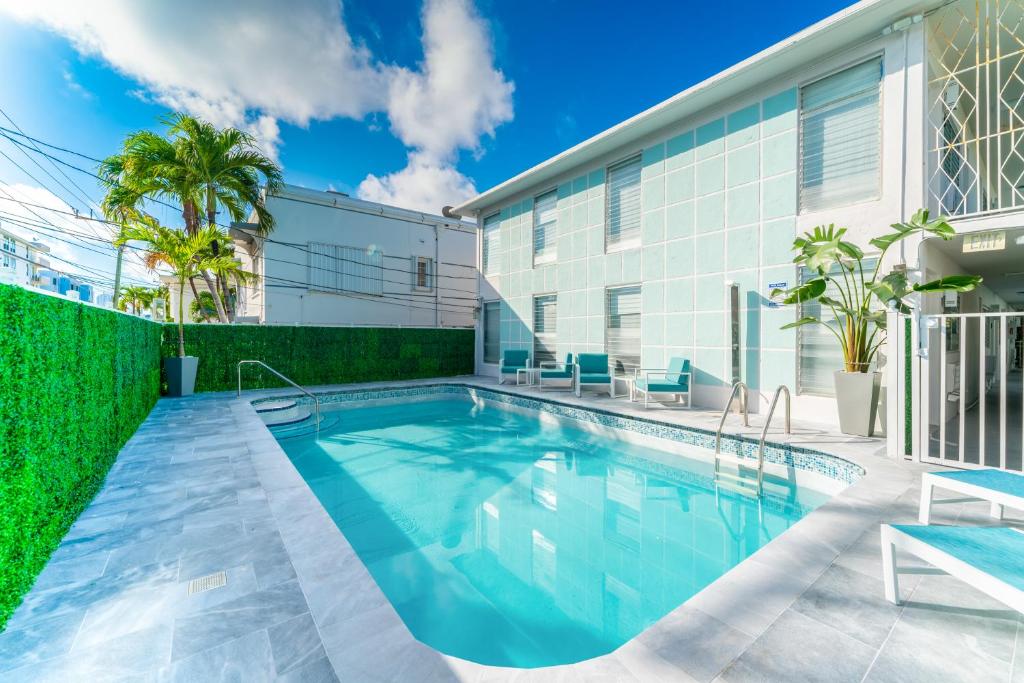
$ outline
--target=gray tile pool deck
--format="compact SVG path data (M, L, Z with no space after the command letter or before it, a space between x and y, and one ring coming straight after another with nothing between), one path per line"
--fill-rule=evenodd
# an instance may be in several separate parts
M926 565L902 556L904 604L897 608L882 599L878 523L884 521L909 522L916 518L920 472L936 468L886 459L882 440L849 438L816 425L796 424L787 440L856 461L868 474L630 642L609 655L573 665L531 670L488 667L448 657L415 640L248 402L288 391L263 391L236 400L233 394L206 394L184 399L163 399L118 456L100 493L72 528L0 637L0 681L205 681L209 680L362 681L556 681L1024 681L1024 620L1013 611L948 576L930 573ZM622 400L551 393L542 397L713 430L719 417L715 412L635 407ZM991 524L987 504L960 500L937 505L933 523ZM227 586L189 596L188 581L220 571L226 572ZM760 417L752 416L750 429L730 419L727 433L759 433ZM461 378L455 381L496 388L492 378ZM1007 523L1024 526L1021 511L1008 511ZM503 390L537 396L536 390L504 386ZM415 385L411 382L360 386Z

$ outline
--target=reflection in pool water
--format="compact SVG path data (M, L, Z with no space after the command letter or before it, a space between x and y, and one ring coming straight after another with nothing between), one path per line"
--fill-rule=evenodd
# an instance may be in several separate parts
M658 620L826 500L826 495L777 481L761 502L713 487L711 462L674 457L672 468L661 464L666 454L596 436L572 426L451 397L341 411L335 426L313 437L286 439L281 444L417 639L445 653L489 665L533 667L575 662L612 651Z

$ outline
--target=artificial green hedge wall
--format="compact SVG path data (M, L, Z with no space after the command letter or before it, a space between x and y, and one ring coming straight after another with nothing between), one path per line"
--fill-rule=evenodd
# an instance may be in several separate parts
M99 489L120 448L148 414L160 394L160 326L142 319L0 284L0 630L73 522Z
M204 324L185 326L185 353L199 357L196 392L230 390L237 388L237 362L244 359L261 360L301 385L315 385L438 377L471 374L474 370L474 331L470 329L355 328L295 326L237 326ZM280 387L286 385L269 373L251 366L243 368L243 387L248 388ZM168 356L177 354L177 331L173 325L166 325L162 354Z

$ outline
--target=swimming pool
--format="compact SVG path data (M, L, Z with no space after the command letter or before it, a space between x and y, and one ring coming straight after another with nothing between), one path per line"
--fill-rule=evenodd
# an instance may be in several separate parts
M617 649L828 499L829 494L773 477L761 501L713 487L713 464L694 449L692 458L594 432L585 424L487 400L463 391L420 395L414 399L327 412L319 438L282 429L278 434L283 448L416 638L446 654L489 665L535 667L577 662Z

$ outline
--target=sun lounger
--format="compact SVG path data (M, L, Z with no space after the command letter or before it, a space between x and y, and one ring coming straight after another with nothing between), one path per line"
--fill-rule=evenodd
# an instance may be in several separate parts
M881 529L882 566L885 596L891 603L900 604L895 550L899 549L914 555L1023 614L1024 610L1024 546L1024 533L1009 527L975 527L920 525L894 525L882 524Z
M1024 510L1024 475L996 469L976 469L972 470L956 470L926 473L922 475L922 487L920 501L919 521L924 525L929 523L933 492L936 487L953 491L991 502L991 515L997 519L1002 519L1003 506Z

